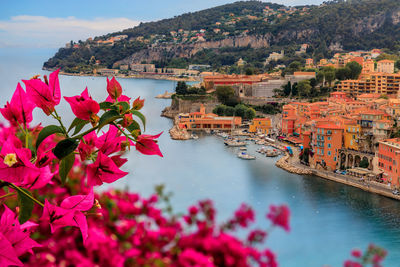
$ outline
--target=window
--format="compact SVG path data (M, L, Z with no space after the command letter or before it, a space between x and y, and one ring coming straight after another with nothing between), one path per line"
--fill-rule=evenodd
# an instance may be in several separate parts
M337 159L335 156L334 159L335 163Z
M331 138L330 135L329 137L328 135L327 140L329 140L330 142Z
M328 151L327 154L329 156L331 156L331 151Z
M331 149L331 144L330 143L327 145L329 149L330 147Z

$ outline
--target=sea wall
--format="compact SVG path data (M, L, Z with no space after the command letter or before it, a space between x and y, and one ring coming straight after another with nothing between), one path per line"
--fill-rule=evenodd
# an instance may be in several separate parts
M175 98L171 99L171 106L165 108L162 112L162 116L164 116L172 119L180 113L186 113L197 112L200 110L200 106L203 104L206 110L206 113L211 113L213 110L218 104L218 102L213 100L207 99L186 100L175 97Z

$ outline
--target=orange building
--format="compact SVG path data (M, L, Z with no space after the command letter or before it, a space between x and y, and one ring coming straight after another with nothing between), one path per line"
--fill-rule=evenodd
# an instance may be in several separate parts
M316 125L313 137L312 144L314 154L310 162L313 168L317 168L319 165L325 169L330 170L336 170L339 164L339 151L342 147L343 139L343 127L332 123Z
M391 139L384 140L379 142L378 159L378 166L383 172L383 178L386 182L391 184L392 186L399 187L400 183L400 138L395 138Z
M271 124L271 119L269 118L254 118L251 125L249 127L249 131L250 133L254 133L269 134L272 127Z
M256 75L235 75L237 74L229 75L220 74L218 75L203 76L203 84L204 86L207 90L214 89L219 86L230 86L238 84L247 84L252 85L250 84L257 83L261 82L266 78L270 76L268 74Z
M358 80L344 80L339 82L336 86L336 90L340 92L344 92L349 95L357 96L361 94L368 93L384 94L389 95L398 93L400 86L400 73L393 73L375 72L370 73L366 73L362 74Z
M293 134L294 130L294 125L297 118L296 113L296 109L294 106L290 105L285 105L284 107L283 105L282 118L282 133L286 135L290 135Z
M305 67L308 68L314 68L315 66L314 67L314 62L312 58L307 58L306 61Z
M205 113L205 108L202 104L199 112L195 112L187 114L179 114L179 121L178 125L180 129L195 130L207 130L211 129L216 130L231 130L240 126L242 122L241 117L221 117L215 114L211 113Z

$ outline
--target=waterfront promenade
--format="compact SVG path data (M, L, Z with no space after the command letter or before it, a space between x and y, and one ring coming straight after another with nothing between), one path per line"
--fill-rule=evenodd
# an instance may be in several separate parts
M383 184L373 181L362 179L353 176L347 175L338 174L331 171L327 171L318 169L314 169L302 164L296 160L298 156L296 152L293 157L286 155L277 161L276 166L277 166L287 171L301 175L307 175L311 177L318 177L330 180L351 186L356 187L365 191L377 194L394 199L400 200L400 195L393 194L392 189L387 185Z

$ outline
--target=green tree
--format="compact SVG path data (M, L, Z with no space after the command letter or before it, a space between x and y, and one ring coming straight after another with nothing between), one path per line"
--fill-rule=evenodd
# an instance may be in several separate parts
M253 75L254 74L254 70L251 68L246 68L245 70L245 74L248 75Z
M235 109L233 107L229 106L227 106L225 110L225 115L228 116L233 116L235 112Z
M255 118L256 114L256 111L252 108L248 108L245 112L245 118L249 120L253 120L251 119Z
M358 63L354 61L347 63L345 68L348 68L350 70L349 74L348 79L358 79L359 75L360 75L362 70L362 66Z
M292 87L292 96L297 96L298 94L298 84L299 83L295 82Z
M310 85L310 81L308 80L303 80L299 82L298 83L297 87L299 95L306 97L310 96L312 86Z
M186 90L188 89L187 84L183 81L178 81L175 91L177 92L175 93L179 95L183 95L187 94L188 91Z
M316 87L318 83L316 79L317 78L312 78L308 81L310 81L310 86L311 84L312 88L315 88Z
M291 94L292 90L291 82L290 81L285 85L283 87L283 92L285 96L289 96Z
M226 107L228 106L224 105L220 105L216 106L213 110L213 113L218 115L219 116L223 116L225 115Z
M221 103L226 104L228 103L230 99L234 98L234 89L230 86L218 86L216 89L217 98Z
M235 116L238 116L243 118L245 117L245 113L248 108L246 108L248 107L242 104L239 104L235 106Z
M350 74L351 70L347 67L343 67L345 68L340 68L336 70L336 79L340 80L344 80L349 79Z

